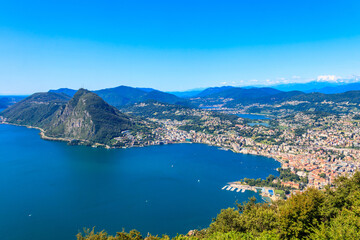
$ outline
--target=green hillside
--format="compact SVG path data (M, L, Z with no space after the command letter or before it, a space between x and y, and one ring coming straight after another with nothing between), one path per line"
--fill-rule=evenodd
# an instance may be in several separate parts
M5 118L7 122L15 124L25 125L42 128L47 137L62 138L70 140L75 140L84 141L90 143L97 143L108 144L113 138L121 135L121 132L134 129L136 124L131 120L129 116L122 113L117 109L107 103L94 93L81 88L72 98L64 94L51 92L45 93L36 93L5 110L0 114Z
M48 124L51 120L54 113L67 103L70 97L64 94L48 92L46 93L36 93L11 106L2 112L0 115L6 118L8 122L16 124L25 125L29 125L37 127L43 127Z
M131 130L133 125L129 117L107 103L94 93L81 88L68 103L57 111L48 127L46 129L46 135L52 137L57 137L82 140L87 140L91 142L107 143L115 137L120 136L122 131Z

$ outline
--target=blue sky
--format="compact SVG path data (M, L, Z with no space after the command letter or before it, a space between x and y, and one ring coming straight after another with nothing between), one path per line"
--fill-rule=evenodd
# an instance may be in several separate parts
M225 1L186 1L88 1L15 1L3 1L0 5L0 94L26 94L60 87L98 89L123 85L138 87L150 87L170 91L212 86L231 85L253 85L308 81L320 75L332 75L345 78L360 74L360 1L320 1L297 0L275 1L249 0Z

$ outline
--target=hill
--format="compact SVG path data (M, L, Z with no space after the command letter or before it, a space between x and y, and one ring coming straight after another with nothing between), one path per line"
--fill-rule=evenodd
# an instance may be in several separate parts
M53 115L58 109L66 104L70 97L64 94L55 93L51 92L45 93L36 93L11 106L5 110L0 114L1 115L6 118L8 122L16 124L24 125L28 125L38 127L42 127L49 123Z
M301 95L305 94L304 93L300 91L291 91L289 92L281 92L273 95L263 96L264 97L244 98L240 99L229 102L226 106L232 107L237 105L238 104L244 105L257 104L255 103L262 104L273 104L280 103L286 101L290 101L295 97Z
M169 104L156 101L152 100L148 100L141 103L137 103L123 107L121 110L129 114L145 118L150 118L165 119L182 120L192 118L191 113L192 108L174 104ZM179 112L186 112L186 114L179 114Z

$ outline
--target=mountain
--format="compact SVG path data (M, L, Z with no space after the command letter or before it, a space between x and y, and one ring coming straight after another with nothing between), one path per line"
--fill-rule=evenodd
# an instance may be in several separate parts
M139 89L125 86L119 86L119 87L104 89L95 91L93 92L100 96L104 100L111 105L116 106L114 107L125 105L130 103L135 102L141 97L147 94L148 93L144 91Z
M119 107L129 104L131 104L148 100L153 100L171 104L184 102L185 100L174 95L149 88L136 88L125 86L119 86L119 87L103 89L94 91L91 91L95 93L112 106ZM75 90L64 88L56 90L50 90L51 92L62 93L72 96L75 94Z
M133 124L129 117L114 107L108 104L96 94L81 88L67 104L54 113L52 121L46 131L46 135L52 137L84 140L101 143L107 143L112 139L121 135L121 132L132 129Z
M61 138L69 140L77 140L89 143L100 143L107 144L115 137L120 136L123 131L133 129L134 123L129 116L122 113L117 109L106 102L94 93L84 89L79 89L72 98L62 93L49 92L47 93L36 93L0 113L8 122L23 125L27 125L35 127L39 127L43 129L46 137Z
M167 92L181 98L190 98L195 97L203 91L206 89L204 88L197 88L199 89L195 89L184 91L179 91Z
M282 92L278 90L277 89L265 87L259 88L246 88L227 86L223 86L225 87L218 87L208 88L203 91L197 95L197 97L204 98L228 98L239 99L252 98L256 98L277 94Z
M160 102L152 100L148 100L146 101L125 106L121 109L123 112L127 113L141 117L147 118L151 118L155 117L159 119L169 119L184 120L184 118L188 118L189 116L188 114L184 115L181 115L177 113L180 111L192 110L193 109L185 106L165 103Z
M294 100L300 101L317 102L329 101L337 103L341 102L360 103L360 91L347 91L349 92L332 94L316 93L318 92L299 95L293 97L289 100L295 101Z
M62 93L63 93L71 97L75 95L74 94L78 91L72 89L66 88L59 88L61 89L53 90L49 90L49 92Z
M200 98L209 97L207 96L211 95L222 92L229 89L235 88L236 87L228 86L225 86L221 87L215 87L207 88L195 96L198 97L202 97Z
M297 96L305 94L304 92L298 91L291 91L287 92L281 92L276 94L259 97L250 98L242 98L227 102L225 106L228 107L234 107L239 104L243 105L260 104L274 104L292 100L295 96Z
M207 95L206 98L228 98L239 99L258 98L273 95L280 93L282 92L278 90L273 88L248 88L250 89L242 88L238 88L232 87L219 92L214 93L210 94Z
M172 94L167 93L156 90L148 89L135 88L124 86L119 86L119 87L100 90L94 92L102 98L108 103L116 107L134 103L141 102L148 100L152 100L159 101L172 104L179 102L183 102L184 100Z
M340 86L345 84L347 83L341 82L334 82L314 81L310 81L312 82L302 83L291 83L275 85L271 86L273 88L277 89L281 91L300 91L310 93L310 92L314 92L317 90L315 89L320 89L328 87L335 87Z
M145 92L150 92L155 90L157 89L149 88L136 88Z
M38 127L42 127L49 123L53 115L60 107L65 105L71 97L67 96L68 95L51 92L46 93L36 93L11 106L2 112L1 111L1 115L6 118L8 122L16 124L24 125L28 125Z
M321 88L315 88L310 90L309 92L318 92L327 94L342 93L349 91L360 90L360 83L358 82L356 83L351 83L342 85L334 86L329 86Z

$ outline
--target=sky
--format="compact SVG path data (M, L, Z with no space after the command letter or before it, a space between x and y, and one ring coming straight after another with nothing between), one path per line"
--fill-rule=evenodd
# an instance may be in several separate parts
M189 89L228 85L238 86L261 85L329 79L348 78L360 75L360 0L325 1L293 0L280 1L256 0L216 1L206 0L140 1L136 0L122 1L79 1L75 0L51 1L21 1L13 0L0 2L0 94L26 94L64 87L76 89L83 87L92 90L107 88L122 85L137 87L149 87L165 91L181 91Z

